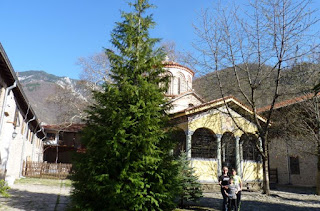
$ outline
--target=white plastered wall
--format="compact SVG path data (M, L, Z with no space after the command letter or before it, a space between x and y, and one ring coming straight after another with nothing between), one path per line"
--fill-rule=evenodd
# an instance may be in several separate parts
M34 134L34 140L31 139L33 133L37 131L30 131L30 127L29 129L24 122L24 118L19 110L19 124L14 125L14 121L15 113L17 106L12 91L10 91L5 108L5 113L3 121L2 130L0 136L1 169L3 169L3 174L5 171L5 178L9 185L13 184L14 180L20 178L21 165L21 161L26 161L28 157L29 161L42 161L43 146L40 139ZM12 135L14 132L18 133L14 139ZM26 137L26 129L28 134L28 140Z

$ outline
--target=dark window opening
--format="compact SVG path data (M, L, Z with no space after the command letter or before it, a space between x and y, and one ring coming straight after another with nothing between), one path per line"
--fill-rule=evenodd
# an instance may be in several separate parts
M299 161L299 157L290 157L290 173L293 174L300 174Z
M185 151L186 149L186 136L184 131L182 130L177 130L172 133L172 139L175 143L175 147L173 152L174 156L179 156L181 153L181 151Z

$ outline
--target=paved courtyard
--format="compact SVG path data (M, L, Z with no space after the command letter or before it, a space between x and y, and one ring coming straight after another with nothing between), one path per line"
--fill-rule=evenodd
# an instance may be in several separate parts
M19 184L14 184L11 188L9 192L12 197L6 198L0 196L0 211L21 211L19 210L36 211L40 210L47 211L61 211L65 210L69 202L70 190L71 190L70 186L65 186L64 181L60 181L59 180L60 184L48 185L39 184L35 183Z
M60 180L60 184L56 185L49 185L37 184L36 182L23 184L21 183L15 184L10 191L11 197L9 198L0 197L0 211L16 211L20 210L35 211L39 210L54 211L65 211L68 205L71 187ZM253 192L243 191L242 198L242 203L241 210L246 211L282 211L286 210L295 211L316 211L320 210L320 196L313 194L314 189L306 188L296 188L288 186L280 186L271 191L271 195L269 196L264 195L259 192ZM211 211L220 210L222 201L220 193L218 191L211 193L204 193L204 196L199 203L187 209L180 209L183 210L196 210L200 211L211 210Z
M271 195L267 196L263 194L259 191L251 192L247 191L243 191L242 195L242 199L241 210L244 211L320 211L320 196L314 194L316 188L306 188L287 186L283 185L281 186L279 185L271 190ZM221 210L222 198L220 192L216 191L212 193L204 193L204 196L197 205L192 206L188 209L181 209L184 210L199 210L197 211L211 210L212 211Z

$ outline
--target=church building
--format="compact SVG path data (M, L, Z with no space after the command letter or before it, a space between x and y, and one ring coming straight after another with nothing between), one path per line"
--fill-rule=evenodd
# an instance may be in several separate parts
M174 108L170 111L171 118L177 128L176 137L179 141L179 145L174 153L179 153L181 150L186 152L197 175L200 181L205 184L216 183L218 180L218 176L222 174L222 167L226 166L230 168L235 168L245 183L257 183L261 182L263 178L263 174L261 158L256 147L255 143L260 143L256 135L257 129L256 125L250 121L251 110L235 98L231 96L206 102L192 89L192 80L195 73L191 69L174 62L167 62L165 68L168 72L170 79L169 88L166 94ZM257 117L264 123L265 119L261 116Z

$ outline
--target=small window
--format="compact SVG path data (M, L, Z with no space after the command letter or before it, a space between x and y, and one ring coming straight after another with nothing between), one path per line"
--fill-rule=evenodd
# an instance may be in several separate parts
M293 174L300 174L299 161L299 157L290 157L290 173Z

